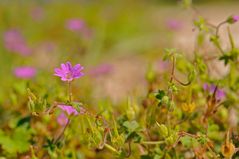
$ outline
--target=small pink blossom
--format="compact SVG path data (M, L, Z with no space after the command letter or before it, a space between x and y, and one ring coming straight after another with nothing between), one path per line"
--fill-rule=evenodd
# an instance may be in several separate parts
M77 64L74 66L72 66L70 62L68 62L64 64L61 64L61 68L56 68L55 70L55 74L53 75L61 77L62 82L63 81L67 81L69 82L73 80L74 79L80 78L80 77L84 75L85 74L81 71L85 68L80 65L81 64Z
M77 19L71 19L67 21L66 24L66 28L72 31L79 31L85 28L85 24L83 20Z
M79 107L79 111L81 112L78 112L74 107L69 105L59 104L58 106L61 110L65 111L68 115L72 115L85 114L86 112L86 111L83 107Z
M63 112L57 117L57 121L59 125L64 126L67 124L68 120L68 119L64 112Z
M71 19L66 22L66 28L71 31L80 33L81 34L86 38L90 38L92 33L90 29L87 26L84 21L80 19L74 18L75 19Z
M73 107L68 105L58 105L58 107L64 111L69 115L78 115L79 114L77 110Z
M31 67L18 67L14 69L14 75L19 78L29 79L35 77L36 73L37 72L35 68Z
M169 29L172 30L176 31L181 29L182 27L182 22L178 20L172 19L171 19L167 21L166 24Z
M203 89L208 92L208 93L212 95L214 92L216 88L216 86L212 84L210 85L206 83L203 85ZM225 98L226 95L223 89L219 89L219 87L216 92L215 98L218 100L223 100L221 99Z
M235 21L233 22L237 22L239 20L239 16L236 15L231 18Z
M12 29L9 30L4 33L4 45L6 49L12 52L21 54L22 55L27 55L31 54L31 50L27 44L24 38L21 33L18 30Z

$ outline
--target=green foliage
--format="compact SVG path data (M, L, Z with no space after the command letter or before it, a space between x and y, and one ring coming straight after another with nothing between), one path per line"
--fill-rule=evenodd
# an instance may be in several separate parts
M27 128L26 124L21 126L17 127L10 133L12 134L7 134L2 130L0 130L0 144L5 151L10 154L14 156L18 153L23 153L28 151L29 150L30 142L31 137L32 133L31 129Z

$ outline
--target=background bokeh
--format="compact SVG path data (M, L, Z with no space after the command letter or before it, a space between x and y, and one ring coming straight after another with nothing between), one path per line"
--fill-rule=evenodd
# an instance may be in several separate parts
M160 59L163 48L175 47L188 52L194 48L195 33L192 21L196 16L192 11L183 9L176 0L153 0L149 1L139 0L133 0L129 1L125 0L117 1L104 0L100 1L76 1L72 0L68 1L50 1L45 0L39 1L0 1L0 15L1 19L0 26L1 39L0 50L0 78L1 82L0 101L3 102L9 94L10 89L14 83L22 81L13 74L15 67L31 66L37 69L37 73L34 80L40 80L47 81L46 87L57 80L52 76L53 72L53 68L64 62L69 61L73 63L80 63L85 66L86 75L94 73L94 69L110 74L103 78L93 77L93 81L98 83L94 85L98 91L95 95L110 95L116 100L123 97L128 93L136 89L141 89L144 76L145 70L150 63L157 63ZM211 22L216 24L229 15L239 13L238 8L239 3L235 0L198 0L193 1L201 14L207 17ZM68 26L71 21L75 21L76 25L82 25L72 29ZM232 28L238 32L238 24ZM11 39L9 33L14 32ZM11 40L6 45L7 38ZM6 46L13 44L21 46Z

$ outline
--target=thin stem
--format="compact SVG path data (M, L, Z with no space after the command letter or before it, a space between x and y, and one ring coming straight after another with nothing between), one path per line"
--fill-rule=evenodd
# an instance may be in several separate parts
M131 155L131 141L128 141L128 155L127 153L126 158L130 157Z
M109 133L110 128L109 130L109 128L105 128L103 136L103 139L99 146L99 149L103 149L107 141L107 137Z
M150 145L157 145L164 144L166 142L162 141L142 141L141 144Z
M110 145L106 143L105 142L105 147L111 151L116 153L119 154L121 153L119 152L115 149L115 148Z
M228 22L227 21L223 21L217 25L216 30L216 36L218 36L220 27L224 24Z
M174 78L175 64L175 58L176 57L172 56L173 59L172 64L173 62L172 67L171 75L170 82L171 83L172 82Z
M234 46L234 41L230 30L229 25L227 28L229 40L230 40L231 48L232 49L234 49L235 45Z
M71 82L69 80L68 85L68 92L69 102L73 101L72 100L72 93L71 86Z
M189 81L186 83L184 83L179 80L174 76L173 77L175 81L176 81L183 86L187 86L191 84L191 81Z
M64 133L70 122L70 120L69 118L66 124L59 135L58 136L54 141L55 144L59 141L64 134Z

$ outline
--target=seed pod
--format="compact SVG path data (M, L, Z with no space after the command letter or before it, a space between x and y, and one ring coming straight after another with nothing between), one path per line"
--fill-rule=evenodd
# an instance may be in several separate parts
M231 143L225 144L223 144L221 148L221 151L224 157L228 159L229 159L233 156L235 152L235 148L234 144L230 142Z

